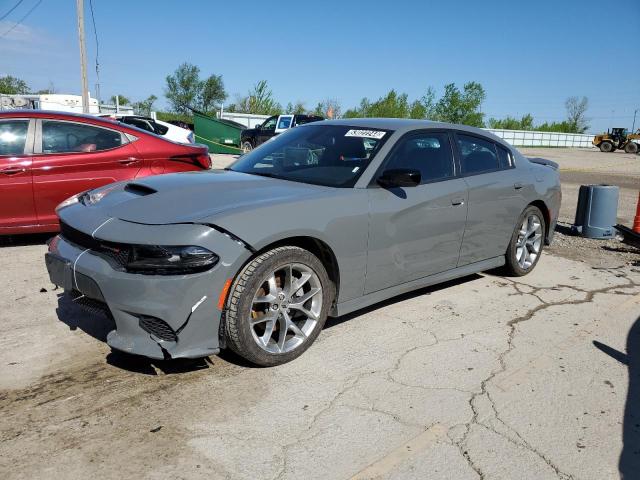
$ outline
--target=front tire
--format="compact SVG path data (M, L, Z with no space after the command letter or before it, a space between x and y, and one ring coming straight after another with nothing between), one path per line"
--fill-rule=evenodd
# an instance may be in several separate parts
M225 332L227 344L232 350L252 363L261 366L276 366L290 361L301 355L315 340L324 326L334 295L334 288L321 261L308 251L298 247L285 246L275 248L257 256L244 267L237 277L229 294L225 320Z
M633 154L638 152L638 144L632 141L630 141L624 146L626 147L624 149L625 153Z
M539 208L530 205L523 212L519 218L509 244L506 254L505 273L509 276L524 276L533 270L538 262L543 249L546 227L543 215Z
M605 153L612 152L614 149L612 142L604 141L599 146L600 151Z

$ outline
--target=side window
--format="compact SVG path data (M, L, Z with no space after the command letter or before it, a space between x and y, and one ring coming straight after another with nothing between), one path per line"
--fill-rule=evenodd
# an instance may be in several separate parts
M9 120L9 121L0 121L0 155L20 155L24 154L26 140L28 127L28 120Z
M498 155L499 163L501 169L507 169L513 166L513 162L511 153L503 147L499 145L496 146Z
M262 127L262 130L274 130L275 128L278 117L277 116L273 116L266 120Z
M287 129L291 127L292 117L282 117L278 123L277 129Z
M42 153L89 152L107 150L119 147L123 144L123 137L119 132L89 125L70 122L46 121L42 121Z
M419 170L421 174L421 183L426 183L434 181L446 179L454 176L453 161L449 139L447 133L425 133L403 140L385 168L388 169L410 169Z
M463 174L475 174L499 169L499 164L494 144L492 142L481 139L477 137L457 134L457 140L461 154L461 168Z

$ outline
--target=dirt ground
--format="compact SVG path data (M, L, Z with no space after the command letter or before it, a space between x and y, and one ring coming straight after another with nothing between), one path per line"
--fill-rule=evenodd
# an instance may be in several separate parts
M229 353L197 361L156 362L111 351L104 341L112 325L106 318L80 310L49 283L43 260L44 236L5 239L0 251L4 289L0 299L0 319L4 333L0 338L0 479L98 478L193 479L515 479L636 479L640 462L640 250L632 244L576 238L566 234L566 224L561 224L553 246L547 249L535 271L523 278L505 278L494 272L472 276L402 296L348 316L330 320L315 344L299 360L273 369L253 368ZM622 185L619 218L626 223L633 215L640 177L640 157L565 149L542 149L524 153L558 161L562 168L564 204L560 220L572 222L577 184L606 182ZM215 157L218 166L230 159ZM606 164L606 171L592 170Z

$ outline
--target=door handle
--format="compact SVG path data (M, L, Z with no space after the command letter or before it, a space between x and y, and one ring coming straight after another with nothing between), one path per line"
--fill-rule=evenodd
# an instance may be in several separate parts
M134 164L140 161L138 159L134 157L129 157L128 159L120 160L119 163L126 166Z
M523 188L524 184L520 182L516 182L515 184L514 182L514 189L518 190Z
M0 170L0 174L9 175L13 175L26 172L26 168L9 167L4 169Z
M459 206L464 204L464 198L452 198L451 200L451 204L454 206Z

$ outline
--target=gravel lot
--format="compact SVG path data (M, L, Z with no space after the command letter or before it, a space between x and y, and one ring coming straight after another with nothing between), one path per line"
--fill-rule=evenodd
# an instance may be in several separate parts
M553 246L546 251L534 273L517 280L484 273L413 293L328 323L315 345L295 362L272 369L251 368L230 353L200 361L157 362L112 352L103 341L112 327L105 317L88 314L66 301L48 281L43 259L45 236L5 239L0 254L5 287L0 299L0 317L5 333L0 339L0 479L91 478L363 479L469 479L560 478L587 479L636 478L640 467L640 249L614 240L596 241L566 236L561 227ZM556 160L562 165L564 202L561 220L572 221L577 184L605 181L622 185L619 218L630 224L640 183L640 157L563 149L542 149L523 152ZM214 157L217 167L228 163L230 158Z

